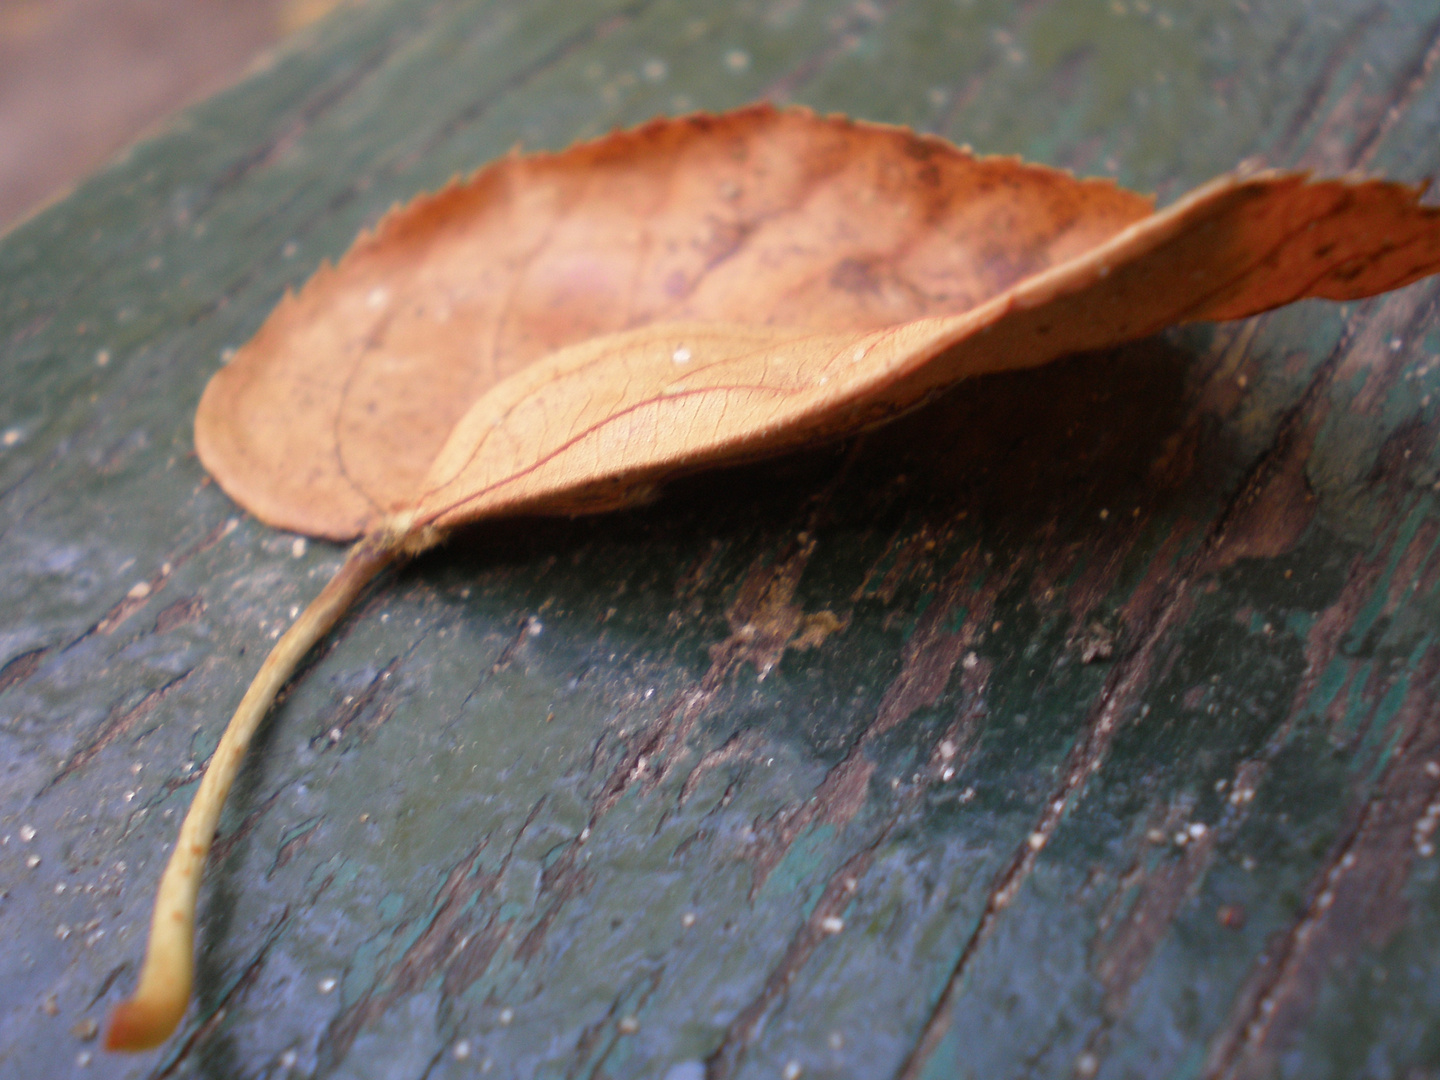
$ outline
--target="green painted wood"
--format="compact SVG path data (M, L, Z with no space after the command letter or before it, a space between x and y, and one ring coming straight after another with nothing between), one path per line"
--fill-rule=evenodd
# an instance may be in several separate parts
M725 108L764 96L916 127L1173 196L1242 160L1419 179L1440 166L1440 24L1425 3L1285 0L758 1L401 0L347 8L242 85L191 111L0 243L0 1076L179 1077L1434 1077L1440 1063L1440 885L1432 852L1440 787L1439 312L1433 283L1348 308L1311 302L1238 325L1192 328L1034 373L983 380L864 440L683 483L647 510L585 521L507 523L474 530L383 583L308 666L268 725L227 811L203 904L199 1002L175 1041L148 1057L107 1058L87 1036L133 981L155 880L204 760L271 638L339 563L341 551L260 527L207 482L192 452L190 418L203 383L278 298L391 205L522 143L550 148L664 111Z

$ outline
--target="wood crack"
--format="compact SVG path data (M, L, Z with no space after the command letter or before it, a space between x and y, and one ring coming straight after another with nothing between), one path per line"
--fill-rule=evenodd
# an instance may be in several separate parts
M56 773L36 794L37 799L72 774L84 768L104 749L130 732L136 724L156 708L172 690L181 685L197 668L192 666L145 695L139 702L127 709L113 711L81 748L74 752Z
M520 838L536 819L546 800L537 801L494 871L485 871L479 864L492 839L484 835L459 862L451 867L433 900L420 933L393 964L381 971L353 1004L340 1011L320 1038L317 1054L323 1072L333 1070L345 1059L358 1036L396 1003L440 975L442 992L448 1000L459 996L482 975L510 930L510 922L476 909L480 900L492 893L505 874ZM394 928L396 936L403 927Z

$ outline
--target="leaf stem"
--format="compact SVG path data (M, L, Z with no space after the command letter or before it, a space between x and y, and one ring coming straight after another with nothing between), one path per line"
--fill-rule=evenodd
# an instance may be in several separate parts
M274 646L254 678L220 740L182 824L178 839L158 888L144 963L135 995L117 1005L109 1018L103 1046L109 1050L139 1051L161 1045L177 1027L188 1006L193 981L195 913L201 875L225 799L242 764L252 738L279 691L311 648L330 631L351 604L380 571L403 554L395 532L384 528L370 534L353 546L341 568Z

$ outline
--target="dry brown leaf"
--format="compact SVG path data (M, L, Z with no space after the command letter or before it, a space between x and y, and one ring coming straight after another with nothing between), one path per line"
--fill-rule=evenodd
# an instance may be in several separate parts
M385 513L410 503L451 429L484 392L559 348L664 322L720 323L780 330L864 332L968 310L1029 276L1080 254L1151 212L1150 202L1104 181L1085 181L1011 159L976 159L936 139L894 129L759 107L723 116L662 120L554 155L510 156L473 177L391 213L334 268L323 267L298 295L284 299L260 332L210 384L197 416L197 447L207 468L238 501L275 526L339 540L357 536ZM692 379L698 361L683 369L672 363L673 347L659 372Z
M270 525L336 540L365 536L335 580L282 639L232 721L194 802L161 888L139 992L113 1015L106 1045L139 1049L168 1037L188 1003L195 893L220 806L255 727L294 665L381 567L476 519L510 513L583 513L627 505L675 474L779 451L873 426L970 375L1035 366L1069 353L1115 345L1184 321L1237 318L1309 296L1342 300L1377 294L1440 270L1440 211L1418 205L1419 190L1399 185L1268 173L1220 178L1157 214L1144 196L1009 158L984 158L905 130L758 106L723 115L660 120L555 154L512 156L391 214L278 309L207 389L196 417L196 446L206 467L235 499Z

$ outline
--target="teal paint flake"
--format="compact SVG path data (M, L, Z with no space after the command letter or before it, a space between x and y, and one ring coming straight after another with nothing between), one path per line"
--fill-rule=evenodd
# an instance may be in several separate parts
M1285 616L1283 625L1289 632L1302 641L1308 638L1316 622L1316 616L1313 612L1303 611L1290 611Z
M1395 742L1404 735L1399 726L1391 724L1410 690L1410 678L1398 679L1377 705L1371 730L1376 733L1385 733L1387 745L1382 758L1382 764L1388 761L1394 750Z
M1353 641L1362 641L1386 607L1392 581L1401 561L1420 526L1430 517L1425 499L1414 505L1388 546L1390 555L1389 560L1370 597L1352 624L1349 637Z
M1359 730L1366 720L1367 704L1363 691L1376 666L1372 660L1359 661L1350 683L1351 692L1346 703L1341 728L1345 732L1354 732Z
M817 881L828 857L832 856L832 844L836 831L833 825L823 824L804 831L793 843L782 860L771 873L756 899L757 904L783 896L791 896L798 901L803 897L803 902L796 905L802 918L807 919L823 890L823 882Z

